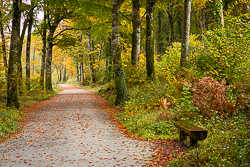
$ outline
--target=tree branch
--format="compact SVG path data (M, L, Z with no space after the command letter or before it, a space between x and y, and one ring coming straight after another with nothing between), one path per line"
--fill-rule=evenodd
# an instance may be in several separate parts
M52 40L54 40L60 35L64 32L70 30L74 30L76 28L65 28L65 29L61 31L56 35L54 36Z

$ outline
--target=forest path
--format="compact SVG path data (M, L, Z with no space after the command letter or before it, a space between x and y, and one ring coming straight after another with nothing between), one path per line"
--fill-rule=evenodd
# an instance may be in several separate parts
M95 166L99 167L106 166L142 166L147 163L149 159L152 155L150 143L129 138L122 134L119 130L108 117L108 112L105 110L109 107L104 99L94 94L94 91L81 89L77 87L65 84L59 84L64 89L57 96L49 100L43 102L34 109L30 114L29 120L18 135L14 138L4 143L0 144L0 166L11 166L15 167L36 166L63 166L67 167L76 166Z

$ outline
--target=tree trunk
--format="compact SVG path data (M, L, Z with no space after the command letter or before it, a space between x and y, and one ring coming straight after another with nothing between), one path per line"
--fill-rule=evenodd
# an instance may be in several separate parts
M21 108L20 107L19 99L18 84L18 80L17 82L18 76L18 48L20 41L20 28L21 8L21 0L13 0L13 17L12 22L11 41L10 47L9 64L8 72L7 89L7 102L6 106L9 107Z
M116 94L117 98L116 101L116 105L123 103L128 100L128 94L125 81L125 74L122 66L121 53L119 35L119 14L120 8L124 0L113 0L112 15L112 45L111 49L113 60L113 65L115 77Z
M47 39L47 52L45 68L46 68L46 77L45 85L47 90L53 90L52 83L52 72L51 68L52 64L52 53L54 44L53 43L54 37L55 39L54 34L58 26L63 19L65 17L61 15L61 12L63 11L57 11L57 8L53 16L55 17L51 18L49 17L53 15L47 15L48 25L49 29L49 33Z
M245 2L243 5L244 14L245 13L250 13L250 11L249 2Z
M8 78L8 72L7 68L8 68L7 62L7 58L6 45L4 32L3 28L2 17L2 13L0 10L0 29L2 44L3 59L5 70L5 77L7 82Z
M67 78L66 80L66 59L64 57L64 61L63 72L63 82L66 82Z
M77 76L77 82L80 82L80 63L78 63L76 64Z
M93 45L92 47L91 45L91 40L92 42L91 38L91 34L87 34L88 38L88 48L89 52L88 56L89 66L90 79L90 83L95 83L95 76L94 71L95 73L93 64L94 58L92 52L91 54L92 50Z
M30 54L31 38L33 19L33 11L32 14L30 18L29 17L28 33L27 39L26 52L26 86L27 90L30 90Z
M215 0L214 12L215 12L217 17L216 18L218 22L220 22L221 27L223 30L224 26L224 20L223 5L223 1L221 0Z
M171 12L168 11L169 22L170 26L170 46L174 41L174 20L172 14L172 10L171 8ZM172 8L172 4L171 7Z
M62 71L63 70L60 70L59 77L59 82L61 82L61 80L62 76L61 78L62 74L61 75Z
M158 32L157 38L158 36L157 41L157 54L160 55L163 53L162 50L162 21L163 11L159 10L158 13L158 30L157 34Z
M47 91L48 90L53 90L52 83L52 73L51 69L52 61L52 55L53 45L52 41L53 35L50 33L52 32L50 32L47 39L47 49L46 64L46 79L45 83Z
M84 75L83 62L80 62L80 81L81 85L84 85ZM82 55L81 57L83 57Z
M202 42L204 46L205 39L205 35L206 23L206 13L205 9L201 9L200 11L197 11L197 21L198 21L201 32Z
M101 41L100 43L100 48L98 58L98 70L97 68L96 73L99 72L100 68L100 65L102 53L103 46L101 45L103 45Z
M34 46L33 51L33 60L32 71L32 75L35 75L35 62L34 64L35 60L35 55L36 47ZM35 41L34 45L37 44L36 43Z
M19 88L21 88L23 84L22 75L22 62L21 58L22 54L23 43L25 35L26 30L28 25L28 21L31 19L28 19L34 16L32 16L33 14L34 4L32 1L31 6L31 8L28 15L27 16L26 20L25 18L25 22L24 22L22 27L23 27L20 38L20 41L18 47L18 60L17 58L18 64L18 82ZM21 90L20 93L22 93Z
M153 10L155 2L156 1L151 0L147 0L146 9L146 43L146 65L147 75L148 79L149 79L153 80L155 76L154 63L154 56L153 39Z
M40 80L40 85L43 90L44 88L44 74L45 68L46 52L46 42L47 44L46 37L46 33L47 29L45 25L43 28L42 37L43 44L42 51L41 65ZM44 25L46 22L46 18L47 16L46 17L45 5L44 8Z
M181 42L182 36L182 19L181 21L182 18L178 16L177 25L178 23L177 31L178 29L178 40L176 41Z
M110 81L112 78L111 73L112 75L112 59L111 44L111 39L112 38L108 37L107 49L106 54L106 70L107 82L111 82Z
M182 39L181 58L180 63L180 67L182 68L186 67L187 60L187 56L189 45L190 26L191 10L191 0L185 0L184 4L183 21Z
M140 49L140 36L141 32L140 25L140 7L139 0L132 0L132 23L133 27L132 40L132 45L131 60L131 64L135 67L139 67L139 63Z
M96 83L96 73L95 60L97 57L97 56L94 52L94 55L93 53L91 57L92 59L92 77L93 83ZM95 49L94 40L92 40L92 46L91 44L92 50L93 52Z

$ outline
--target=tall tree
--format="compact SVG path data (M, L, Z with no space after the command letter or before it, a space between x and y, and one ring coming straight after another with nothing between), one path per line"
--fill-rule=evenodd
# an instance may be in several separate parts
M223 30L224 26L224 20L223 5L223 0L215 0L214 6L215 4L214 8L214 12L216 15L215 14L217 21L218 22L220 23L220 26Z
M167 9L168 17L170 28L170 46L175 40L175 28L174 26L177 19L179 15L181 10L180 6L181 6L179 2L175 1L173 2L168 4Z
M79 68L78 73L79 77L79 81L82 86L84 82L84 76L83 61L83 55L81 54L80 53L79 58L80 60L78 68ZM82 35L79 35L78 38L79 45L82 46L81 41L82 43Z
M47 48L45 64L45 86L47 90L53 90L52 83L52 58L53 46L57 44L54 40L64 32L70 29L70 28L67 27L59 32L55 35L55 33L61 21L65 20L63 19L68 19L72 16L72 12L70 11L70 7L72 3L72 1L45 1L49 4L46 4L46 12L48 29L47 42Z
M132 40L132 45L131 60L131 64L136 67L140 66L139 65L140 46L140 36L141 32L140 23L140 7L139 0L132 0L132 23L133 27Z
M244 13L250 13L250 7L249 2L245 2L243 5Z
M105 52L106 66L106 70L107 82L111 82L110 81L112 78L111 73L112 75L112 59L111 46L111 42L112 44L111 39L109 36L107 39L107 41L105 45Z
M146 61L147 77L150 79L154 79L155 75L154 62L154 56L153 39L153 9L156 2L156 0L147 0L146 5Z
M120 8L124 0L113 0L112 13L112 42L111 49L113 60L113 65L115 77L116 94L117 98L116 101L116 105L120 104L124 102L128 99L128 94L126 85L125 80L125 74L122 66L121 53L120 43L119 36L119 16Z
M92 52L94 50L93 47L94 47L93 44L93 40L91 38L91 34L89 33L87 34L88 38L88 48L89 52L88 57L89 65L90 81L91 83L95 83L96 79L95 81L95 77L94 62L94 56Z
M4 32L3 25L2 9L0 12L0 29L2 44L2 49L3 59L5 70L5 72L6 82L8 77L7 65L8 63L7 64L7 59L6 44ZM1 0L1 5L3 5L3 1Z
M63 82L66 82L67 78L66 77L66 58L64 57L63 71Z
M162 22L163 12L164 11L160 10L158 12L158 18L157 16L158 20L158 27L157 34L158 32L157 39L157 54L161 54L163 53L162 49L163 50L162 46L163 46L162 30Z
M44 76L45 68L46 52L46 47L47 39L46 41L47 33L46 35L47 30L46 21L47 16L46 13L46 5L44 2L44 8L43 6L44 11L43 22L44 23L42 27L42 32L41 34L43 43L42 50L41 65L40 80L40 85L43 90L44 88L44 78L45 74Z
M191 0L185 0L184 3L183 20L183 26L182 37L182 41L181 54L180 67L182 68L186 67L187 60L187 56L189 45L190 28L191 14Z
M23 49L23 43L25 35L26 30L28 25L29 19L30 18L32 17L34 8L34 3L31 3L31 5L28 5L28 9L29 8L27 12L28 13L22 27L21 35L19 40L20 40L18 47L18 60L17 58L18 64L18 84L21 89L23 83L22 78L22 62L21 58Z
M10 47L9 62L7 86L7 107L11 107L20 108L19 98L18 83L18 53L19 49L18 49L20 42L20 29L21 11L21 7L22 1L20 0L13 0L13 17L12 22L11 41Z
M27 90L30 90L30 58L31 38L32 29L33 19L33 9L31 12L31 15L29 19L28 26L27 44L26 47L26 86ZM33 4L33 1L32 2Z
M64 13L58 8L54 10L55 13L54 13L50 15L48 13L47 17L48 23L48 28L47 45L47 51L45 69L46 67L46 83L45 81L46 89L49 90L53 90L52 85L52 66L51 68L52 62L52 56L53 46L54 46L53 42L56 36L54 38L54 34L59 24L64 18Z

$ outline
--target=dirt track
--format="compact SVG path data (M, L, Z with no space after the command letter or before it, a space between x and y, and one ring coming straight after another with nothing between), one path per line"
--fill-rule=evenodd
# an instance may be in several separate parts
M44 102L31 113L30 119L25 126L20 134L14 138L0 145L0 166L15 166L19 167L28 166L65 166L69 167L74 166L95 166L99 167L104 166L143 166L151 156L150 146L145 142L135 140L125 137L108 118L108 113L106 112L107 106L106 102L101 98L93 94L93 91L80 89L70 85L60 85L64 90L58 95L50 100Z
M184 148L179 143L172 140L166 141L148 142L136 140L125 136L109 117L107 110L110 107L104 99L95 95L93 90L86 90L70 85L64 84L60 84L64 91L60 92L57 96L49 100L41 102L37 106L30 108L29 118L22 130L18 135L0 145L0 166L17 167L34 166L62 166L69 167L76 166L85 167L92 166L101 167L106 166L110 167L117 166L163 166L167 165L169 160L173 158L173 153L179 154Z

